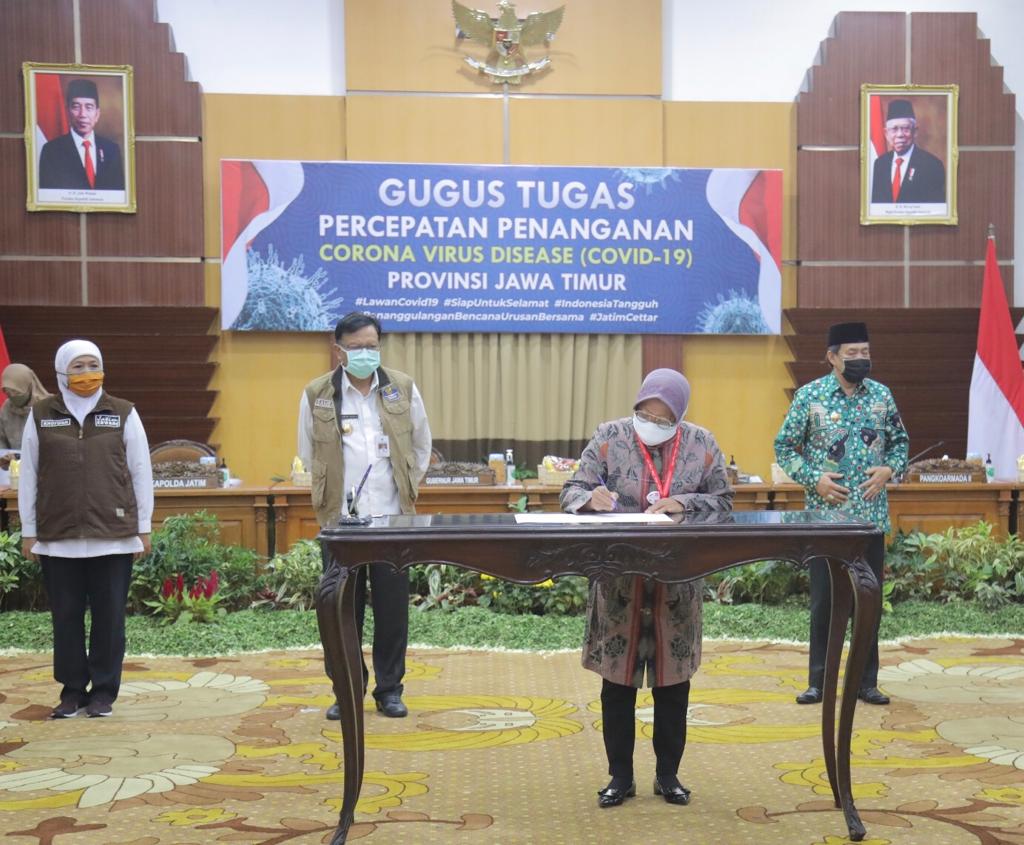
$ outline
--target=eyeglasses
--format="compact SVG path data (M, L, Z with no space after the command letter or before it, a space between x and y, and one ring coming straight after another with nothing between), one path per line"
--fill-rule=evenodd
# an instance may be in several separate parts
M655 415L643 410L638 410L634 412L638 418L644 421L666 428L674 428L676 424L674 421Z

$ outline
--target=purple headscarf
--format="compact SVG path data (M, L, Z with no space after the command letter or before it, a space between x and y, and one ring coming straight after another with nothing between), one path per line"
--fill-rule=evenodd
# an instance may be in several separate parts
M652 371L645 378L638 393L634 409L642 402L651 398L656 398L665 403L672 412L677 422L681 421L685 415L690 397L690 386L688 380L680 372L666 368L660 368Z

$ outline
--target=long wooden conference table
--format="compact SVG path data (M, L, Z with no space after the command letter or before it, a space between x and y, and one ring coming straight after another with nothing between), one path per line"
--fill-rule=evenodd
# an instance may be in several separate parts
M517 524L512 513L378 517L366 526L331 525L319 533L330 559L317 594L317 617L334 692L340 706L344 764L343 801L332 845L345 843L361 790L365 761L362 657L356 612L356 570L377 561L403 570L420 563L446 563L525 585L571 574L603 579L636 574L664 582L684 582L736 565L765 558L780 559L802 566L827 566L831 576L833 608L827 652L821 731L824 758L835 805L842 808L850 838L860 842L866 834L853 800L850 778L850 740L859 682L881 611L880 587L870 567L884 555L884 534L872 525L835 512L759 511L725 514L690 514L667 524ZM851 611L854 616L853 635L845 672L837 737L835 711L840 658Z
M222 543L250 547L265 556L284 552L300 539L314 539L320 531L311 504L309 488L279 484L192 490L157 490L153 523L158 527L168 516L204 510L218 517ZM971 524L984 520L992 524L998 537L1018 532L1019 492L1024 485L1007 482L984 484L934 484L908 483L887 486L893 530L934 532ZM529 481L511 486L421 486L417 506L420 514L506 513L523 501L529 511L557 512L560 488ZM797 485L757 483L735 485L734 511L799 510L804 508L804 490ZM0 530L15 529L19 526L16 491L0 489Z

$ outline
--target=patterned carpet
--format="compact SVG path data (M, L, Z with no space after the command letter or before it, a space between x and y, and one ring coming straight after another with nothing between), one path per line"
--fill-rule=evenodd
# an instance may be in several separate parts
M686 843L785 845L838 845L846 841L842 813L832 808L818 740L818 709L792 703L806 676L806 649L788 645L708 642L691 698L689 739L680 779L695 793L690 807L672 807L650 793L654 762L649 740L637 741L638 797L618 809L598 810L594 793L606 780L600 731L597 677L580 669L578 654L545 655L424 650L411 651L406 694L410 718L390 721L368 710L366 782L350 841L468 845ZM329 840L340 805L339 733L321 714L330 701L316 650L201 659L134 658L127 663L123 692L110 719L47 720L55 695L48 655L5 656L0 673L0 838L36 845L196 845L239 843L306 845ZM894 697L891 708L860 706L855 721L853 780L870 845L1024 844L1024 640L937 638L883 648L881 686ZM650 695L645 696L638 714L644 736L650 736Z

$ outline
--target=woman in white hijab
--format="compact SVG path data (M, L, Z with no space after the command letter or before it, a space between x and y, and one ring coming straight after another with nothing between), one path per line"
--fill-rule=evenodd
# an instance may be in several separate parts
M53 709L52 718L71 718L84 709L89 716L110 716L119 690L125 646L125 610L133 559L149 552L153 496L153 487L148 442L139 416L131 403L103 391L103 360L99 349L87 340L71 340L56 352L55 367L59 392L34 404L25 425L18 497L25 556L40 559L50 604L54 636L54 677L62 686L59 704ZM86 648L84 620L87 605L91 610L90 639Z

